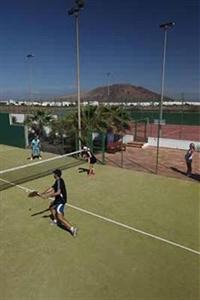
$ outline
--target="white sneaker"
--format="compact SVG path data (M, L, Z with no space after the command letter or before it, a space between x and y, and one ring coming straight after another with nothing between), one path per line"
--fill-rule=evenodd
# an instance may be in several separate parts
M78 228L74 227L72 231L71 232L73 237L76 237L78 232Z
M52 225L56 225L57 224L57 220L55 219L53 220L51 220L50 224Z

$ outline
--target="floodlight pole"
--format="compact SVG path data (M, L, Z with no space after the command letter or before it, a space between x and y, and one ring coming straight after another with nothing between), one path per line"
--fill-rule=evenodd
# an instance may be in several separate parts
M107 77L107 95L109 98L110 94L110 85L109 78L111 74L112 73L108 72L106 73Z
M76 45L77 63L77 96L78 114L78 135L79 139L78 143L79 147L79 150L81 150L81 108L80 91L80 55L79 38L79 13L75 16L76 22Z
M84 1L82 0L75 0L76 4L75 7L74 7L68 11L68 14L71 15L75 16L76 35L76 55L77 73L77 98L78 116L78 140L79 150L81 150L81 108L80 89L80 40L79 36L80 28L79 15L80 11L84 6Z
M29 95L31 101L32 99L32 60L30 60L29 65Z
M170 23L161 24L159 28L164 29L164 36L163 55L162 69L161 82L161 95L159 109L159 118L158 122L157 139L157 145L156 164L156 174L158 174L159 157L160 139L161 131L161 127L163 115L163 104L164 92L165 74L166 55L167 41L167 33L168 29L172 28L175 24L174 22L170 22Z
M34 57L34 55L30 54L29 53L26 57L29 63L29 95L31 101L32 99L32 60Z

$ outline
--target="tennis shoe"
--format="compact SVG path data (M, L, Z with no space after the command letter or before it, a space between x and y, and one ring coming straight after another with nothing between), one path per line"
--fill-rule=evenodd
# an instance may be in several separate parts
M57 220L55 219L53 220L51 220L50 224L53 225L57 225Z
M74 228L71 233L72 233L72 236L75 237L76 237L78 232L78 228L74 227Z

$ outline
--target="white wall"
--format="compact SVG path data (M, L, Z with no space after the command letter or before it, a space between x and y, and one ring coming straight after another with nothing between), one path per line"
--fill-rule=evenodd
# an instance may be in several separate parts
M159 143L160 147L171 148L187 150L189 148L189 144L192 143L194 143L197 150L199 151L200 149L200 142L196 141L186 140L178 140L174 139L160 138L160 142ZM149 137L148 140L148 145L151 146L157 146L157 138L153 137Z
M134 135L133 134L131 135L125 134L127 135L123 136L123 143L127 143L135 141L134 140Z
M23 123L25 119L25 115L23 114L17 114L11 113L13 114L9 114L10 122L11 125L12 123L12 117L15 117L18 124L19 123Z

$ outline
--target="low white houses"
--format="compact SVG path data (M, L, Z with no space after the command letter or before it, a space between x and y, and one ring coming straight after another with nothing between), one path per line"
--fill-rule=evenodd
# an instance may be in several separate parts
M38 101L40 100L29 101L21 100L15 100L11 99L9 100L0 102L1 103L5 105L14 105L18 106L23 105L32 106L30 105L37 106L49 107L48 106L54 107L52 106L59 107L67 107L78 104L77 103L77 101L65 101L57 100L59 101L51 100L47 101L47 100ZM127 106L144 107L153 106L151 105L157 106L159 105L159 101L142 102L124 102L126 101L120 102L102 102L96 101L84 100L84 101L80 103L84 106L88 105L97 106L101 104L105 105L111 105L115 106L120 105ZM194 102L186 101L163 101L163 106L178 106L187 105L200 106L200 101L192 101Z

